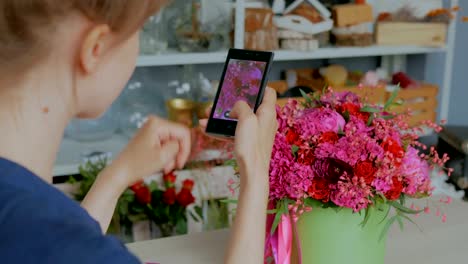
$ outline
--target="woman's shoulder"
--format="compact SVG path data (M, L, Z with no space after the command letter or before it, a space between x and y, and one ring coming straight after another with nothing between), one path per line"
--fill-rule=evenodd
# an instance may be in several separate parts
M138 263L137 259L129 253L121 243L113 238L104 236L98 223L76 202L70 199L59 190L43 181L37 176L20 166L0 159L0 237L6 238L0 241L0 257L3 263L108 263Z
M19 165L4 159L0 158L0 230L8 222L21 222L25 219L52 220L58 220L68 221L75 220L99 229L98 225L77 202L72 200L56 188L45 182L33 173Z

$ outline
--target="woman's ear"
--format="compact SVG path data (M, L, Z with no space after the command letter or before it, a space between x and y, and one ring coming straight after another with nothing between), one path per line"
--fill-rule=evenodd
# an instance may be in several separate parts
M80 49L79 58L79 64L81 68L85 74L90 74L94 72L101 61L106 52L108 52L111 47L111 31L109 25L98 25L94 26L86 33Z

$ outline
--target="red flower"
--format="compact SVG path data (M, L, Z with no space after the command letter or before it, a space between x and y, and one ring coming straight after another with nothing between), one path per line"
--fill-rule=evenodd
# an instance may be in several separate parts
M186 190L192 191L194 185L194 181L190 179L187 179L183 181L183 187L181 188L186 189L188 189Z
M312 165L315 160L315 158L314 151L311 149L306 149L302 148L298 150L297 155L297 162L306 165Z
M176 179L176 175L172 172L170 173L169 173L163 176L163 179L165 183L175 183Z
M337 133L330 131L331 132L326 132L321 135L320 139L320 143L324 143L326 142L335 144L333 143L336 143L338 141L339 137Z
M186 188L182 188L182 189L177 196L177 201L181 206L186 207L191 204L195 202L195 199L190 190Z
M342 113L348 112L351 115L355 115L359 113L360 111L360 106L356 104L348 102L344 103L338 107L338 111Z
M330 196L330 191L329 184L325 178L321 177L315 177L312 182L312 185L309 187L308 192L309 196L314 199L325 203L329 202Z
M134 184L129 187L133 192L137 192L137 190L143 187L144 187L144 182L142 181L140 181Z
M388 200L392 200L391 201L399 199L403 189L403 185L402 181L399 180L396 176L392 178L393 184L393 188L386 193L385 192L385 196Z
M286 135L286 140L290 145L294 144L299 140L299 136L293 129L289 129Z
M361 161L363 162L358 162L355 166L354 171L356 176L364 178L365 182L369 185L374 181L375 177L376 168L373 166L372 162L368 161Z
M398 142L393 139L389 138L387 138L382 144L383 149L386 151L391 153L395 159L399 159L403 158L404 154L404 150L403 149L398 143ZM396 162L396 166L397 165L401 164L401 162Z
M135 190L135 196L137 201L142 204L147 204L151 203L151 193L150 189L146 186L143 186Z
M173 205L175 203L176 199L176 192L175 188L168 188L163 194L163 199L164 203L168 204L169 205Z
M364 122L366 123L368 122L370 117L370 113L366 112L360 112L355 115L355 116L360 119Z

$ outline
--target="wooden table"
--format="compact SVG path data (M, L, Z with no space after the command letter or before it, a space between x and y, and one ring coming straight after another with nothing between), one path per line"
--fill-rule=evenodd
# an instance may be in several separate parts
M414 225L407 224L403 233L395 226L389 235L387 249L386 264L455 264L468 263L468 202L456 201L442 209L447 215L447 223L442 223L440 217L436 217L434 211L429 215L422 214L415 219L424 232L420 232ZM128 248L143 261L165 264L175 264L186 263L197 264L222 263L223 257L229 234L229 229L219 231L209 232L156 240L129 244Z

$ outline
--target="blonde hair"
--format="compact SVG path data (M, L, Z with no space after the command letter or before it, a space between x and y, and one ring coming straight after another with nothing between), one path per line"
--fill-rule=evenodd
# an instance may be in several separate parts
M95 23L108 24L112 31L124 37L130 36L144 23L147 18L159 10L166 1L160 0L0 0L0 74L5 73L6 69L23 70L31 66L48 54L51 50L48 40L61 20L75 12L80 13Z

